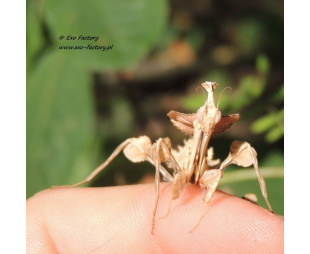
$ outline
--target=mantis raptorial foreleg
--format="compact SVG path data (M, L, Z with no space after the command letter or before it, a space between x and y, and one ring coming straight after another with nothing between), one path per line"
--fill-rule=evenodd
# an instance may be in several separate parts
M202 189L207 188L207 190L205 196L203 200L206 205L206 209L205 210L201 216L197 224L196 225L190 232L193 232L199 225L203 219L206 213L211 199L216 189L223 174L221 170L217 169L210 169L212 170L205 171L205 172L201 178L199 179L199 183Z
M175 174L172 182L171 197L167 214L165 217L167 217L169 213L172 201L178 198L185 185L187 181L187 171L181 169L178 163L175 159L171 152L171 146L170 139L165 138L165 139L160 138L153 146L153 148L156 143L156 151L154 155L154 149L151 148L150 154L152 158L155 158L156 170L155 180L156 186L156 190L157 194L153 216L153 220L152 233L154 228L155 218L158 203L159 195L159 175L158 170L161 162L168 162L175 172Z
M155 163L156 171L155 176L156 196L155 205L153 210L152 225L151 233L153 234L154 229L155 225L155 218L158 205L159 196L160 192L159 188L160 178L160 164L165 161L168 161L172 167L173 167L176 172L180 171L180 168L178 164L174 158L171 153L171 146L170 139L167 138L165 139L160 138L157 142L153 144L150 150L150 156ZM166 145L169 144L170 146Z
M180 195L180 194L184 187L187 182L187 173L185 170L181 170L174 175L174 178L171 189L171 197L166 215L165 215L159 219L163 219L166 218L169 214L171 207L172 201L177 199Z
M212 170L205 171L204 175L199 179L199 183L202 189L203 188L207 188L207 190L206 194L204 198L204 203L209 204L214 192L216 189L221 178L223 174L221 170L217 169L210 169Z

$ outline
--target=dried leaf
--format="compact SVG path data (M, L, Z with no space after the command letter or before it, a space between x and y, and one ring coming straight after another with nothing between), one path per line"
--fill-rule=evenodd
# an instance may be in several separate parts
M150 138L146 136L141 136L137 138L132 138L131 142L127 145L123 151L126 157L131 161L135 163L141 162L147 160L148 158L148 154L150 150L152 144Z

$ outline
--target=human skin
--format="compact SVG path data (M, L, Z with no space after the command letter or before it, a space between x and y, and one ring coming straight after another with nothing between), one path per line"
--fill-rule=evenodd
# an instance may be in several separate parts
M27 200L27 253L128 253L239 253L271 253L275 254L284 252L284 222L283 218L245 200L217 191L214 195L208 208L202 201L202 191L198 186L187 184L179 199L172 202L172 206L169 216L163 219L159 219L166 214L170 200L170 184L162 184L159 202L156 217L154 234L151 234L152 217L155 200L155 189L153 184L98 188L70 188L48 189L37 194ZM197 228L190 233L197 223L205 210L205 216Z

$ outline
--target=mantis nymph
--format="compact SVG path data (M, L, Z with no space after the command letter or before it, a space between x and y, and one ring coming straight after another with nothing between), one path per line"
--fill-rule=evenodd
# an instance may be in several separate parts
M208 93L208 97L203 106L199 108L197 112L193 114L187 114L174 111L170 111L168 115L175 127L191 137L184 142L183 146L179 146L177 150L172 149L170 138L160 138L153 144L148 136L142 136L135 138L130 138L126 140L119 145L105 162L98 167L84 180L71 186L77 186L90 181L100 172L122 151L129 160L135 163L147 161L154 165L156 169L155 177L156 193L156 199L153 214L151 233L154 233L156 211L158 205L159 195L160 173L165 181L172 182L171 191L171 200L177 200L186 183L190 182L194 184L199 184L201 188L206 189L206 193L203 202L208 205L216 189L223 174L224 169L231 164L236 164L242 167L254 166L263 196L271 213L273 211L268 200L265 183L258 167L256 150L247 142L235 141L231 144L229 155L221 164L219 160L213 160L213 148L207 147L212 136L224 131L240 118L239 114L223 115L215 104L213 94L214 90L218 85L217 83L205 81L202 86ZM198 223L192 231L198 226L204 215L203 213ZM169 213L171 202L170 203L166 217ZM169 173L172 169L173 173Z

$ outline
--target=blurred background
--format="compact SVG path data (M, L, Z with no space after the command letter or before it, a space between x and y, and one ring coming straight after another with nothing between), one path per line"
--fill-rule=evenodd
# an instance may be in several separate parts
M226 159L231 142L235 139L250 142L257 152L259 165L266 182L270 201L276 213L284 214L284 193L283 174L284 132L284 32L283 1L277 0L250 1L154 0L65 0L27 0L27 194L27 198L39 191L54 185L69 185L83 180L92 170L106 159L121 142L130 137L147 135L154 141L160 137L170 137L174 146L183 143L184 135L172 126L166 114L171 110L189 113L195 112L204 102L206 95L199 85L204 81L215 81L220 84L215 93L215 101L219 100L221 91L228 85L233 91L224 90L219 106L223 114L240 113L242 119L225 132L214 137L209 144L214 147L215 158ZM154 182L154 168L147 163L133 164L121 154L92 182L90 186L106 186ZM225 171L219 189L240 197L248 193L256 193L260 205L265 206L254 170L230 166ZM60 50L59 46L113 46L112 50ZM79 35L100 37L97 41L78 41ZM77 40L67 40L68 36L75 36Z

